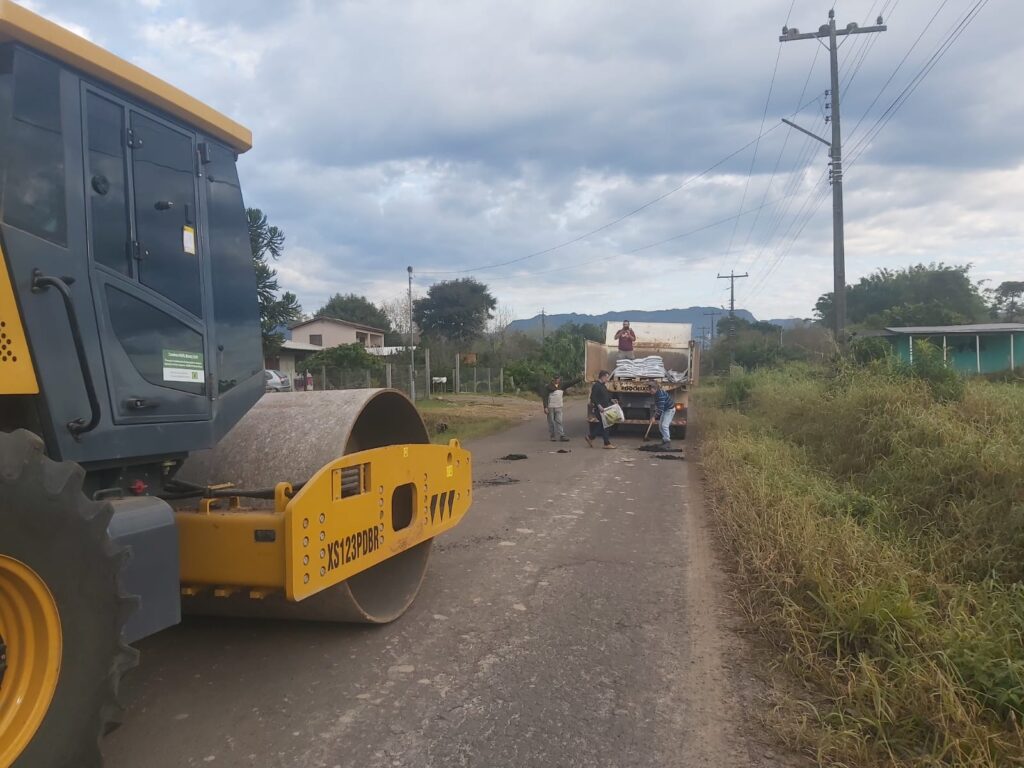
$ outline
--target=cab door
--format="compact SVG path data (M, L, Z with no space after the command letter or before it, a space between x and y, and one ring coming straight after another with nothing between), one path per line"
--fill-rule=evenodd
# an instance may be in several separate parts
M198 233L195 135L91 86L83 87L85 176L90 252L104 357L114 420L119 423L159 422L210 418L210 408L204 265Z

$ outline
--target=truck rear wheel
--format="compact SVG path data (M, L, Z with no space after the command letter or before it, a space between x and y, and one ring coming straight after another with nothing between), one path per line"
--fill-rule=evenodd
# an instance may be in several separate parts
M113 511L109 503L89 501L82 493L83 470L76 464L54 462L44 456L40 438L24 430L0 435L0 684L0 765L21 768L76 768L100 765L99 739L119 713L115 694L122 674L137 662L135 653L120 642L121 628L134 603L118 594L118 577L124 553L116 550L106 531Z

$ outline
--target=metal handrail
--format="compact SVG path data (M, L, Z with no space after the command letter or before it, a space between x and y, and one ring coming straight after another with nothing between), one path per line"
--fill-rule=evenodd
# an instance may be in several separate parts
M90 419L78 418L67 423L67 428L75 438L98 427L101 416L100 408L85 349L69 283L74 281L70 278L62 278L44 275L39 269L33 269L32 292L39 293L52 286L60 293L66 312L91 412Z

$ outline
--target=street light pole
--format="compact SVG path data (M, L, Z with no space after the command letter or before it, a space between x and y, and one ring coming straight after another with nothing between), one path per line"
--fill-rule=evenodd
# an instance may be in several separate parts
M410 394L411 398L415 403L415 369L414 346L413 323L412 288L413 266L407 266L408 280L408 320L409 324L408 335L408 340L410 356Z

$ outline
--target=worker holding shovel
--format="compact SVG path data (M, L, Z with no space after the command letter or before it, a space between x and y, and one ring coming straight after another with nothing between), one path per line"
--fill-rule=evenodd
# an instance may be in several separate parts
M671 449L670 436L670 430L675 410L675 404L671 395L660 387L656 382L652 381L648 383L648 391L655 398L650 422L652 426L658 420L662 439L661 449L666 450Z

